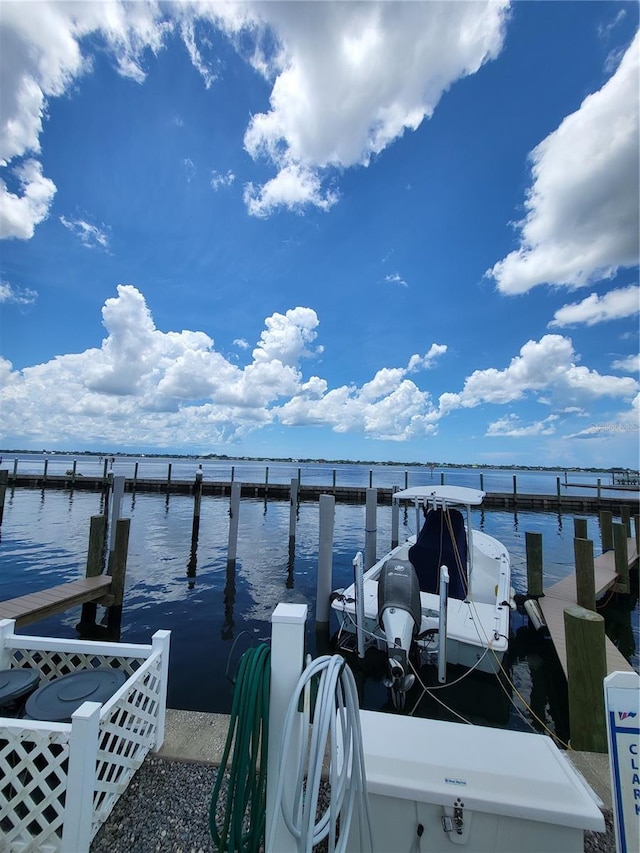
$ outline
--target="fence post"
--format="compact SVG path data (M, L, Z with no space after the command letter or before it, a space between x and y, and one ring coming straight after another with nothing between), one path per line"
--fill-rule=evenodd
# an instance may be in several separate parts
M321 494L319 498L319 544L316 603L316 630L328 628L330 611L330 600L332 579L333 546L334 532L335 498L331 495Z
M607 753L607 741L603 682L607 673L605 645L605 629L603 616L575 605L564 609L567 664L567 675L570 725L570 745L575 751Z
M527 592L530 597L537 598L544 596L543 583L542 537L541 533L527 531L525 534L526 550L527 576Z
M159 751L163 744L164 739L167 697L168 675L171 631L165 630L157 630L152 637L152 645L153 653L160 653L161 657L161 682L158 700L158 706L156 732L156 739L152 750L155 752Z
M84 702L72 715L64 818L61 849L62 853L82 853L89 851L93 813L93 806L101 704L96 702Z
M590 539L574 538L574 552L576 575L576 599L579 606L591 611L596 611L595 581L593 543Z
M285 719L292 696L303 669L305 628L308 605L287 603L279 603L272 614L271 674L268 742L268 756L266 806L266 822L267 834L273 820L277 821L274 837L274 848L266 853L295 853L298 849L297 843L288 830L281 814L276 814L276 796L279 782L280 762L283 746L282 742ZM292 803L298 772L292 757L292 766L282 768L285 778L285 800ZM302 731L303 715L298 712L297 723L291 730L291 757L298 755L302 747Z

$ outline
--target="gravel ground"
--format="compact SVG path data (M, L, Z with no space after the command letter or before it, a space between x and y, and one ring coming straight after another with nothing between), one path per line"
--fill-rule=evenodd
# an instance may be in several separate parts
M108 819L97 834L91 846L91 853L208 853L215 850L209 834L208 821L208 809L217 769L210 765L167 761L157 758L147 758L117 803ZM615 840L610 812L605 814L607 833L584 832L584 853L615 853ZM395 851L381 851L378 853L395 853Z

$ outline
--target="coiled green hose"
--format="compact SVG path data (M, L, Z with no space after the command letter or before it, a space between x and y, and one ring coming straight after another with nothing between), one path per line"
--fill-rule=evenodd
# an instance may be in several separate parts
M240 660L227 739L211 797L209 812L209 827L212 839L220 853L257 853L264 842L266 813L266 784L270 675L270 647L262 644L245 652ZM222 827L218 829L216 818L219 798L232 746L233 752L230 768Z

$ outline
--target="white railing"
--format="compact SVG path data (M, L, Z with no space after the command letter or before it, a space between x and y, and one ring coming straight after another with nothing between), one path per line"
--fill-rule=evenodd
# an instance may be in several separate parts
M98 830L150 750L156 751L162 746L164 735L170 631L156 631L150 645L96 642L16 635L14 620L0 620L0 669L26 667L39 669L42 682L73 672L104 666L121 669L129 676L124 685L104 704L86 702L73 714L71 723L57 723L0 717L0 850L12 853L85 853Z

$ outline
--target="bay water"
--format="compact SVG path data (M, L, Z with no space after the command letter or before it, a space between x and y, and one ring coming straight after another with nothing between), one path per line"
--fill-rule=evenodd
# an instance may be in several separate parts
M289 553L289 502L242 498L240 503L238 549L235 567L228 567L229 498L203 496L197 551L191 549L193 496L137 492L125 494L120 515L131 520L121 640L147 644L156 629L171 629L169 707L229 713L233 692L232 679L240 654L251 645L270 639L270 616L279 601L306 603L309 607L307 646L312 655L321 652L314 629L319 522L318 503L300 503L293 559ZM512 613L510 655L501 679L473 673L450 687L425 694L417 686L409 700L419 714L523 730L547 727L563 741L567 736L566 691L550 641L533 634L524 615ZM96 492L8 488L0 544L0 600L36 591L85 575L90 516L103 512L103 496ZM514 591L526 593L525 531L542 532L545 585L550 585L573 571L573 516L553 512L473 511L472 524L503 542L511 554ZM410 486L441 480L439 470L398 466L322 465L270 462L269 482L287 482L300 471L307 483L331 485L333 468L338 468L337 484L373 485L404 487L406 469ZM365 506L337 503L335 511L333 588L351 583L353 556L364 548ZM639 611L637 585L631 596L610 596L602 610L609 634L638 672ZM249 482L264 482L266 463L202 461L205 479L228 480L234 464L234 478ZM378 668L374 665L358 676L363 708L389 708L388 697ZM26 634L75 638L78 608L23 628ZM556 494L555 472L523 472L519 477L518 491ZM154 467L155 477L164 478L170 461L174 479L191 479L199 462L192 460L138 460ZM377 516L377 554L382 557L391 544L391 507L379 506ZM486 491L511 491L513 471L484 471ZM477 469L446 470L446 483L479 487ZM77 471L96 475L103 461L78 456ZM588 515L588 534L599 554L600 533L597 515ZM401 514L401 538L415 532L415 513ZM115 457L113 473L133 476L130 458ZM68 469L69 459L54 458L56 464ZM13 462L5 456L1 467L13 468ZM18 470L26 473L27 462L21 458ZM422 676L434 687L433 673ZM569 473L569 482L576 482L577 473ZM583 482L594 483L593 473ZM51 461L48 473L57 473Z

